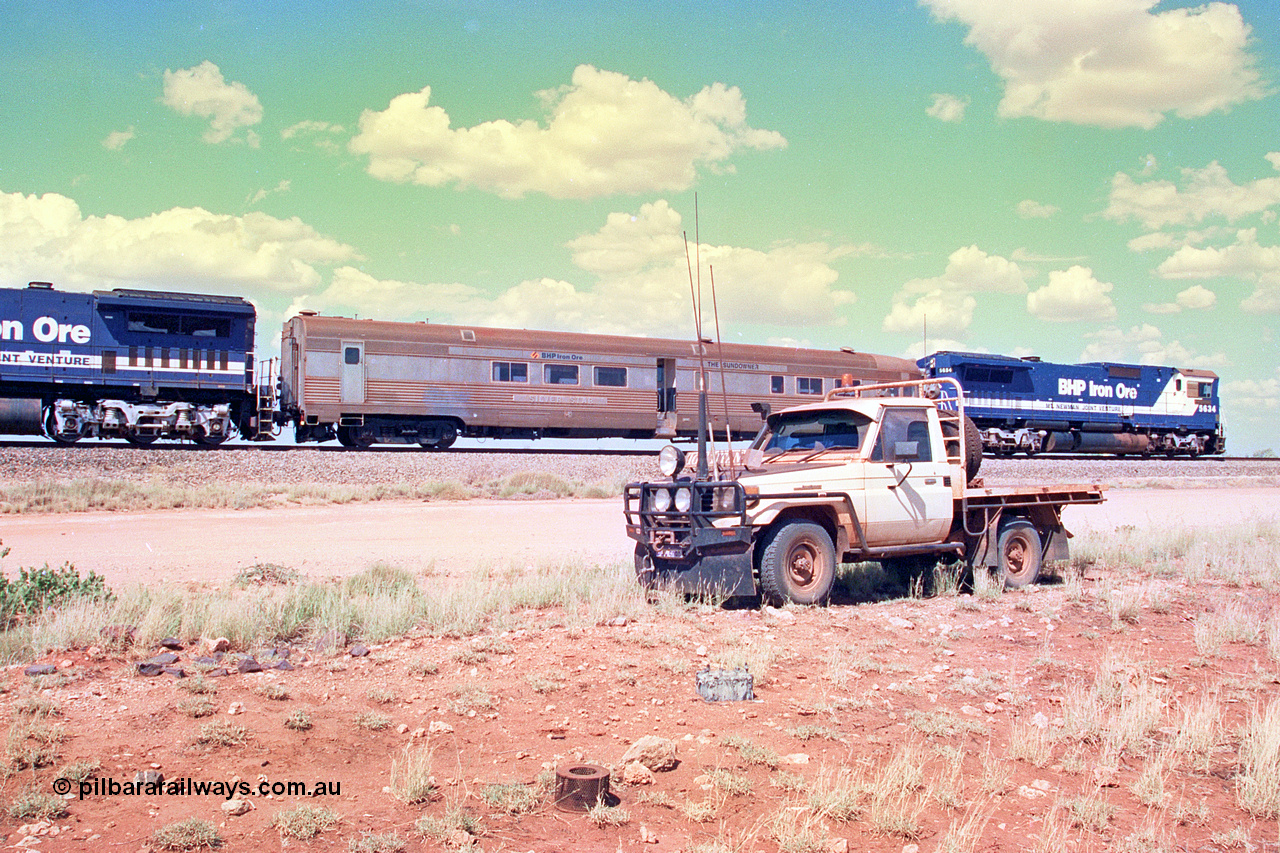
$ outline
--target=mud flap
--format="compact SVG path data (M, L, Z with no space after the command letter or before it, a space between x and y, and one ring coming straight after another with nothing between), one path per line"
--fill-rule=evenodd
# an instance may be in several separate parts
M753 549L749 548L746 552L713 554L705 555L694 563L677 563L664 560L653 572L653 586L692 595L704 595L714 597L751 597L758 594L753 567Z

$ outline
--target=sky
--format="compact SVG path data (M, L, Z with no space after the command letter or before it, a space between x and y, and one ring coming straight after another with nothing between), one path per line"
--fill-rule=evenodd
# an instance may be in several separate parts
M0 23L0 287L42 279L68 291L135 287L242 295L258 306L260 356L278 351L280 323L302 308L343 316L691 338L690 257L704 290L704 333L746 343L790 344L914 356L941 349L1211 369L1219 374L1229 453L1280 447L1280 21L1274 0L1205 4L1143 0L863 0L857 3L783 2L198 2L4 0Z

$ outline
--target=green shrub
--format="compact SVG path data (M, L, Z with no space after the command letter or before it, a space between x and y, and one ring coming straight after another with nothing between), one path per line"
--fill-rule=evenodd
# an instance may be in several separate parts
M21 619L40 614L48 607L58 607L72 600L85 598L100 601L110 601L113 595L106 585L103 577L91 571L87 577L82 577L72 564L67 563L58 569L52 569L46 564L41 568L20 568L18 577L13 580L0 574L0 627L8 628Z

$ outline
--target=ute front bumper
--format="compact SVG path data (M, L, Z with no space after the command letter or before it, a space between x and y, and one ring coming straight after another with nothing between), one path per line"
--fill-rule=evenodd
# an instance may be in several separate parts
M628 536L637 542L636 566L638 578L645 586L667 588L690 594L721 596L754 596L757 592L753 559L754 531L746 516L746 495L740 484L732 481L711 482L631 483L624 488L624 511ZM675 491L689 490L688 510L676 510ZM664 500L658 500L658 492L667 492Z

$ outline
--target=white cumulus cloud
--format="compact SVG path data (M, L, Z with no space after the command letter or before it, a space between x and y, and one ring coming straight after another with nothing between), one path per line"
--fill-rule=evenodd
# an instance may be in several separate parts
M369 156L367 172L377 179L426 185L473 187L512 199L536 192L557 198L590 198L614 194L685 190L694 183L698 166L729 170L732 153L744 148L765 150L784 147L787 141L777 132L754 129L747 125L745 101L739 89L716 83L682 101L651 82L581 64L574 71L570 85L540 94L548 115L546 122L494 120L466 128L453 128L447 111L430 103L431 87L394 97L385 111L366 110L359 120L359 132L348 145L352 152Z
M1257 242L1257 229L1251 228L1238 231L1235 242L1223 248L1183 246L1157 267L1158 274L1167 279L1200 279L1227 276L1253 281L1256 285L1254 292L1242 302L1242 307L1251 312L1280 313L1280 246L1264 246Z
M1050 271L1048 284L1027 294L1027 309L1033 315L1042 319L1059 322L1082 321L1101 321L1113 319L1116 315L1115 306L1108 294L1113 288L1113 284L1098 281L1090 268L1075 265L1065 270Z
M1173 314L1180 313L1185 310L1204 310L1212 307L1216 304L1217 298L1215 293L1200 285L1194 285L1178 293L1172 302L1162 303L1150 303L1142 305L1144 310L1156 314Z
M1033 200L1024 200L1017 205L1017 212L1020 217L1030 219L1039 218L1048 219L1055 215L1060 209L1053 205L1037 202Z
M1025 276L1017 264L1005 258L988 254L974 245L955 250L949 257L947 267L941 276L908 281L894 297L891 309L882 324L885 331L910 334L921 333L927 320L929 328L942 334L957 335L967 329L972 322L977 303L974 293L1020 294L1026 291Z
M927 115L944 122L957 123L963 120L964 114L969 102L967 99L944 93L934 93L932 103L926 110Z
M1202 355L1178 341L1166 341L1160 329L1145 322L1125 330L1112 326L1084 335L1088 342L1080 357L1080 362L1095 362L1099 361L1169 366L1187 368L1220 370L1231 365L1230 360L1221 352L1208 355Z
M132 220L113 215L85 217L74 200L52 192L42 196L0 193L0 277L11 281L50 280L68 288L130 286L255 294L294 292L319 285L322 279L318 268L357 257L354 249L322 235L298 219L279 219L258 212L239 216L212 213L200 208L175 208Z
M965 41L983 53L1006 86L998 109L1000 115L1112 127L1155 127L1171 112L1185 119L1201 116L1267 95L1249 48L1250 29L1235 6L1217 1L1196 8L1153 11L1159 0L920 0L940 21L956 20L970 28Z
M102 144L107 150L116 151L120 150L130 141L135 137L135 128L131 125L126 131L116 131L111 133L103 140Z
M585 274L581 283L546 277L530 277L492 296L462 284L380 281L351 267L338 269L329 288L299 301L294 306L367 314L390 319L422 319L496 326L687 337L692 329L689 276L679 214L665 200L643 205L635 213L613 212L600 228L567 243L574 265ZM781 328L841 324L838 309L855 301L855 294L836 286L837 274L830 263L857 250L820 244L788 244L765 250L705 243L701 249L705 334L713 334L709 273L714 272L722 330L761 322L761 305L769 305L768 322Z
M1201 222L1210 217L1218 217L1234 222L1246 216L1261 213L1280 203L1280 176L1264 178L1243 184L1236 184L1230 178L1225 168L1215 161L1202 169L1182 169L1182 186L1166 180L1137 181L1123 173L1117 173L1112 180L1109 204L1103 215L1117 221L1135 219L1151 230L1173 225L1188 225ZM1280 155L1272 153L1266 158L1280 170Z
M162 103L184 116L196 116L209 120L209 127L203 135L204 140L211 144L226 142L241 128L254 126L262 120L263 110L257 97L243 83L226 81L217 65L207 60L192 68L164 71ZM244 140L254 147L258 146L258 136L252 131L248 131Z

